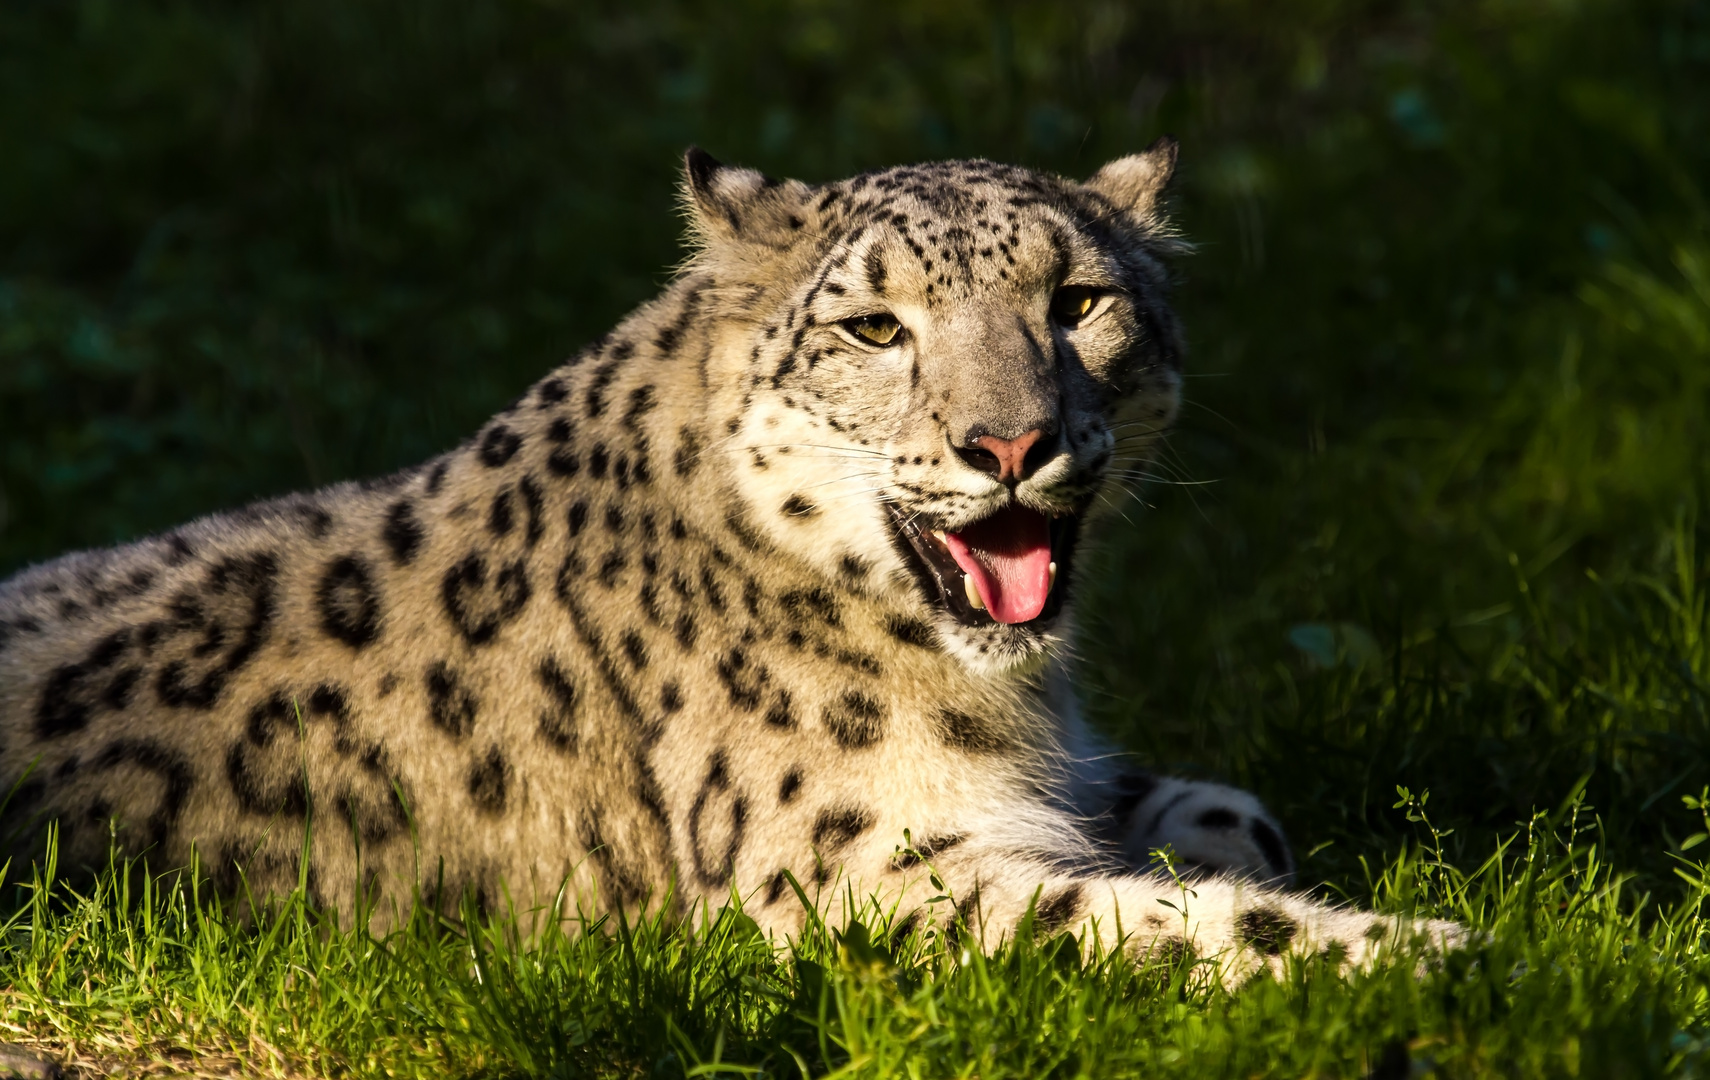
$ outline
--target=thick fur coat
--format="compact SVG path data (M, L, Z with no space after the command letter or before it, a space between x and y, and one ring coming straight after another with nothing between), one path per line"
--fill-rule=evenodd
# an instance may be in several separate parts
M821 186L775 180L689 152L684 186L696 251L669 289L529 390L461 447L401 474L259 504L113 550L69 554L0 584L0 766L14 787L9 824L58 820L65 862L101 863L113 837L160 868L197 858L220 886L269 893L295 886L307 827L316 900L349 913L361 889L387 918L421 889L429 900L528 898L590 913L674 902L694 911L739 897L763 926L788 933L805 918L792 878L835 919L846 897L879 897L912 923L961 921L995 943L1025 917L1150 951L1222 953L1237 976L1292 949L1368 958L1402 928L1280 892L1293 867L1279 827L1249 795L1123 769L1082 730L1063 653L1078 584L1073 554L1119 470L1144 457L1177 411L1181 335L1165 296L1165 259L1180 248L1158 210L1176 148L1166 141L1077 182L978 160L900 167ZM1000 518L1049 528L1050 594L1034 618L1001 622L946 545ZM1151 867L1161 846L1203 872L1190 894Z

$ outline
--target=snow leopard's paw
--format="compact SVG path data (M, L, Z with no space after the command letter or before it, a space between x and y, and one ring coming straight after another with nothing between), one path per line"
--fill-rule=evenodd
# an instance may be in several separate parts
M1120 796L1112 810L1117 817L1117 835L1125 860L1138 869L1158 865L1153 852L1167 847L1185 870L1231 875L1278 886L1291 884L1295 869L1294 859L1280 826L1256 797L1245 791L1220 784L1130 773L1118 780Z

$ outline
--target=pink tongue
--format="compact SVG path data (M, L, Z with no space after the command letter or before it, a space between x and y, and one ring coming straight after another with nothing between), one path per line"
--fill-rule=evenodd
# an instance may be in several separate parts
M990 617L1005 624L1026 622L1040 615L1049 594L1051 553L1047 517L1014 504L1002 511L980 521L958 533L946 533L946 544L959 567L971 577Z

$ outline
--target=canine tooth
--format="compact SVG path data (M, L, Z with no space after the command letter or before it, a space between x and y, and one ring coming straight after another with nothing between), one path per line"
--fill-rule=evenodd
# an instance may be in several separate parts
M1057 578L1058 570L1058 565L1055 561L1049 563L1048 574L1048 592L1054 589L1055 582Z
M963 578L964 590L969 603L974 610L985 610L985 605L970 575L964 573Z
M931 535L937 540L942 543L947 539L944 530L938 529L931 530Z

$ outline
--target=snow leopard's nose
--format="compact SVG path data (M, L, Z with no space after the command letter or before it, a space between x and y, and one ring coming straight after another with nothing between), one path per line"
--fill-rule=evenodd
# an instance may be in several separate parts
M965 463L1012 487L1028 478L1050 459L1055 442L1054 435L1041 428L1034 428L1013 439L1005 439L977 430L969 433L967 447L956 447L957 454Z

